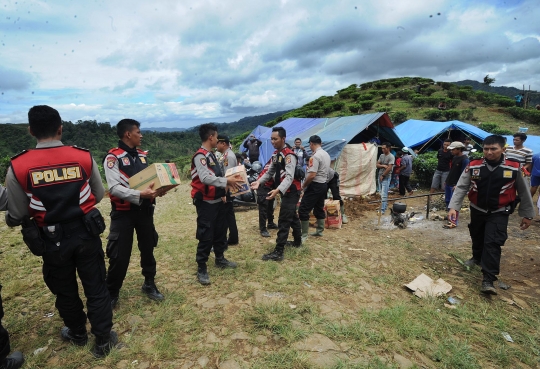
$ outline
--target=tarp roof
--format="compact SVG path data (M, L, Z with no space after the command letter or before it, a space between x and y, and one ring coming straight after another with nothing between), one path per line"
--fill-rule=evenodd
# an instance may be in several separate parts
M456 120L445 122L414 120L411 119L397 126L395 130L406 146L413 148L417 148L427 143L434 138L441 135L449 130L459 130L464 132L475 141L480 144L490 133L482 130L472 125ZM447 137L441 137L441 141L445 139Z
M287 142L293 147L295 138L300 138L308 151L308 140L311 135L316 135L320 136L323 143L323 149L328 152L332 160L337 158L347 143L356 143L367 142L374 137L378 137L381 142L387 141L398 147L403 147L404 145L402 141L396 133L390 120L387 113L378 113L332 118L291 118L277 124L276 127L283 127L287 132ZM271 129L261 135L260 139L263 143L261 147L260 159L264 163L269 160L274 150L270 141Z
M271 128L259 125L244 139L244 141L240 144L240 148L241 152L245 152L249 150L243 146L244 142L249 139L250 135L254 134L253 135L258 139L260 139L260 138L264 132L271 130Z
M524 146L533 150L534 154L536 154L540 153L540 136L528 135L527 134L527 138L524 144ZM512 146L513 144L513 137L514 136L510 135L503 136L507 138L507 143Z

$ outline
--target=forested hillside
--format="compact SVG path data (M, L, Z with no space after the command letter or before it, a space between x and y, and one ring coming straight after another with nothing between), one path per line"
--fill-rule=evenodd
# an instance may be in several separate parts
M465 86L467 85L472 86L473 90L478 91L483 91L497 94L513 98L517 95L523 93L523 90L512 87L500 86L492 86L478 81L470 80L465 80L452 83L460 86ZM540 104L540 94L538 91L530 90L530 105L535 106L536 104Z

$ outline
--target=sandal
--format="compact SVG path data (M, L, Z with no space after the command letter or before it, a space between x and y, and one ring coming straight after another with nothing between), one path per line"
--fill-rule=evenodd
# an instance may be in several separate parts
M443 225L443 228L448 229L452 229L457 227L457 225L455 223L449 222L447 224Z

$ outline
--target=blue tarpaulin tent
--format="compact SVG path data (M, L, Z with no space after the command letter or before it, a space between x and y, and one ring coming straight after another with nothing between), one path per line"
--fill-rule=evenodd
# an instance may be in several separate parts
M240 152L246 152L249 150L243 146L246 141L247 140L248 140L251 135L254 135L259 140L262 135L262 134L272 129L269 128L264 126L258 125L246 138L242 143L240 146Z
M445 122L414 120L409 120L395 127L395 130L406 146L414 149L418 149L422 152L431 149L438 149L444 140L449 137L454 140L461 140L464 135L470 137L474 144L481 145L483 139L491 134L477 127L457 120Z
M308 144L308 140L311 135L317 135L321 137L323 144L323 149L328 152L332 160L334 160L339 157L345 145L366 142L376 138L381 142L387 141L398 147L402 147L405 145L396 133L390 120L386 113L375 113L369 114L331 118L291 118L277 124L276 127L283 127L287 133L287 142L293 147L295 138L300 138L309 154ZM263 143L261 147L260 159L262 163L266 163L271 156L274 150L270 142L271 133L271 129L261 135L260 139Z

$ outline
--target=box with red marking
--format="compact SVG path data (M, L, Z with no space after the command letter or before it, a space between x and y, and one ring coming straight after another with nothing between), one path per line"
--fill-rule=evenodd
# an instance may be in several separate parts
M142 191L148 187L152 182L154 183L153 190L160 190L160 192L166 192L182 183L181 182L178 171L174 163L155 163L150 165L145 169L129 178L129 182L130 188Z

